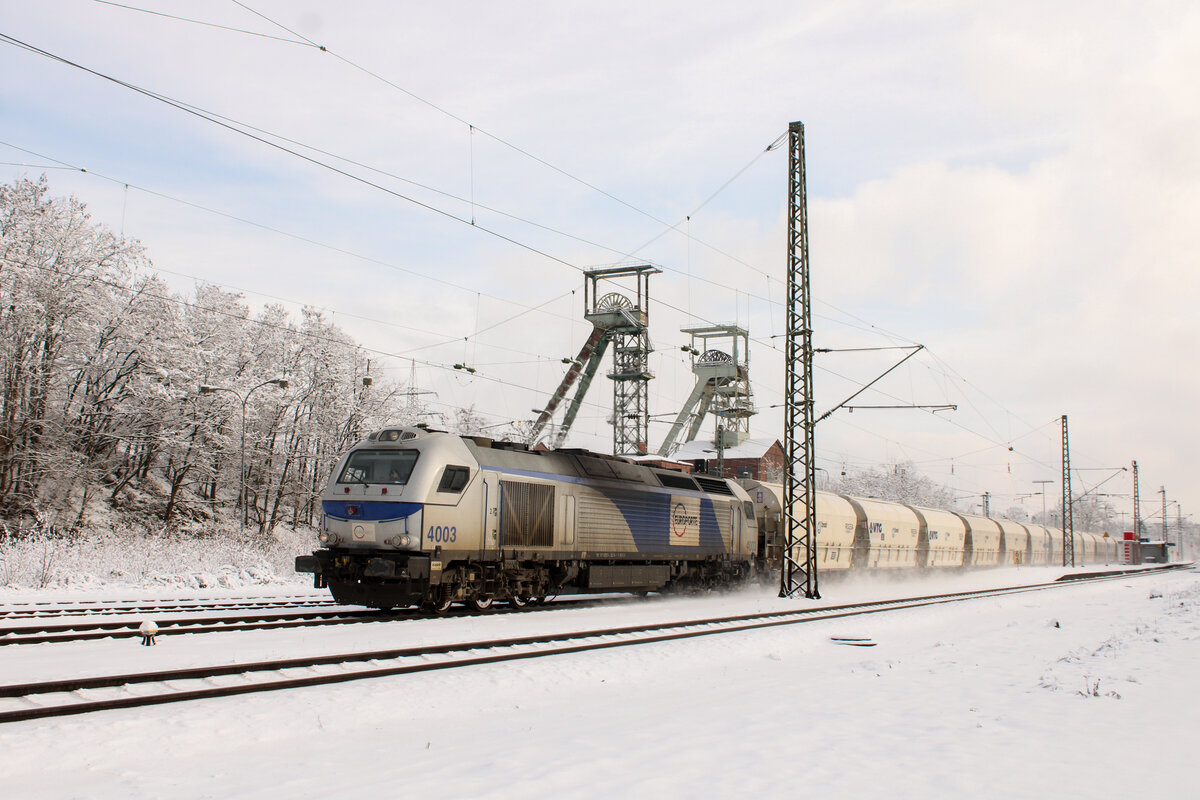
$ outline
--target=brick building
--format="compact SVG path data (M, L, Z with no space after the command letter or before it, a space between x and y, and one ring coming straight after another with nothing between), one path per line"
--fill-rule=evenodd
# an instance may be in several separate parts
M781 443L777 440L749 438L736 445L726 446L723 457L725 478L750 478L771 483L782 483L785 457ZM695 441L682 444L671 459L693 464L693 473L704 474L716 474L718 455L716 446L711 441Z

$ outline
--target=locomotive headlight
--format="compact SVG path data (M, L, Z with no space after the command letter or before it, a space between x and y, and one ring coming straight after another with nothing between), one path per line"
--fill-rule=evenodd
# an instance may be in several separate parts
M398 547L408 547L411 543L411 537L407 535L399 535L390 540L390 543Z
M319 543L324 546L328 546L337 545L339 538L335 532L324 531L319 534L318 539Z

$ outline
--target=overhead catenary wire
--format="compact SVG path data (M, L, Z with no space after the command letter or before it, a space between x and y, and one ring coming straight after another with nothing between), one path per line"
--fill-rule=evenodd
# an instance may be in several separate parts
M345 170L302 153L232 124L185 103L95 70L0 32L0 40L20 48L83 71L126 88L218 126L294 156L316 166L326 169L420 207L486 233L521 248L581 272L583 268L485 226L473 225L471 221Z
M323 247L364 260L424 277L468 292L477 293L467 287L422 273L358 254L317 241L307 237L301 236L270 226L203 206L114 178L91 170L74 166L45 155L5 142L0 142L6 146L66 165L64 168L73 169L127 187L131 187L143 192L191 207L231 219L308 243ZM332 309L327 309L334 313L353 318L429 333L433 332L393 323L388 323L361 315ZM461 337L456 336L447 338L445 342L437 343L401 351L401 355L433 347L460 341ZM299 305L302 302L238 287L229 287L245 292ZM201 280L198 276L178 272L167 269L159 269L163 272ZM656 301L674 310L684 313L680 308L664 301ZM514 301L492 295L487 296L518 305L523 305ZM767 345L778 352L774 346L756 339L758 343ZM534 306L522 306L527 311L534 310ZM229 286L218 282L211 282L216 286ZM847 377L838 375L845 380L852 380ZM563 318L572 319L559 315L555 315ZM831 374L838 374L827 370Z
M819 367L820 370L829 374L833 375L849 382L855 382L846 376L837 373L833 371L823 367ZM382 355L390 355L398 357L403 357L405 353L412 352L410 351L402 351L398 353L394 352L390 353L383 351L375 351ZM980 434L956 423L951 423L961 428L965 432L975 435L980 436L986 440L986 437L984 437ZM682 309L679 309L678 307L664 301L655 301L658 302L662 302L664 305L682 313ZM442 369L448 369L447 365L435 364L432 362L421 362L431 366L435 366ZM460 340L460 337L452 337L447 339L446 343L450 343L455 342ZM773 389L770 387L764 387L769 391L778 394L778 391ZM97 176L110 180L116 181L116 179L107 178L97 173L90 173L93 174L97 174ZM887 437L880 436L880 438L886 441L894 441ZM535 392L538 391L534 389L530 389L530 387L517 387L530 390ZM879 391L882 395L891 397L891 395L885 392ZM991 446L1000 446L1000 442L993 442ZM361 316L346 313L345 316ZM295 303L299 301L291 300L286 301ZM599 408L601 407L595 404L590 404L595 407ZM86 172L88 171L81 168L80 171L82 172ZM180 201L188 204L189 205L195 205L186 202L188 201ZM171 270L162 270L165 272L171 273ZM334 309L334 313L345 313L343 312L337 312ZM251 292L257 294L261 294L263 293ZM213 212L220 214L223 212ZM518 386L515 384L511 384L509 385ZM187 276L191 277L195 278L195 276ZM852 427L858 427L857 425ZM226 215L222 214L225 216L230 216ZM489 378L492 376L488 376Z
M537 156L505 139L438 105L402 86L336 52L331 50L267 15L238 0L232 0L234 4L292 36L296 40L280 40L295 43L302 43L329 54L348 65L460 123L467 126L473 136L476 130L503 145L647 217L667 227L667 232L678 227L679 223L672 226L652 214ZM749 163L723 184L685 218L689 219L755 163L766 153L778 148L786 138L786 131L759 153ZM770 281L771 277L768 273L742 260L711 246L704 242L695 240L700 244L763 275ZM166 15L160 15L186 22L206 24L201 21ZM131 10L149 13L144 9L112 3L107 3ZM972 385L977 390L1000 408L1005 408L977 387ZM996 436L1001 436L984 415L980 414ZM816 300L844 314L849 313L821 300ZM942 362L936 355L931 353L946 369L950 369L949 365ZM252 33L251 32L228 28L237 32ZM871 328L882 331L879 327L871 324ZM689 229L687 237L692 238ZM689 279L695 278L689 272ZM474 214L470 224L474 224ZM961 375L957 375L962 380L966 381ZM971 405L969 398L964 398Z
M477 132L589 189L598 193L664 227L664 231L656 239L678 228L682 221L673 225L653 214L556 165L459 115L452 112L325 46L320 44L276 20L237 0L231 1L250 13L299 39L302 43L328 54L347 65L467 127L472 136ZM765 154L779 148L788 135L784 132L723 184L696 208L700 210L745 172ZM701 246L771 279L769 273L713 245L692 236L689 230L687 237ZM146 11L132 6L120 6L133 11ZM649 244L649 242L627 255L632 256ZM196 22L185 18L171 17L184 22ZM774 278L782 286L784 281Z
M333 172L484 232L580 272L585 272L584 268L498 232L404 194L278 143L266 137L278 139L369 170L379 171L355 161L331 154L325 151L258 128L99 72L1 33L0 40L107 80L233 132L239 134ZM547 230L623 255L620 250L589 242L564 232L538 225ZM707 278L691 276L695 279L718 288L733 290L731 286ZM667 271L683 274L677 268L663 267ZM775 349L770 343L757 340L762 344ZM390 173L380 173L393 177Z
M118 3L111 0L93 0L97 3L174 20L257 37L282 42L309 47L320 47L309 42L296 39L288 39L281 37L249 30L166 13L149 9Z
M282 146L274 142L253 135L232 125L223 125L226 127L235 132L241 133L264 143L268 145L285 151L297 156L314 164L325 167L346 176L389 193L401 198L417 204L418 205L428 209L447 216L460 222L470 224L467 220L445 211L421 202L400 193L394 191L375 183L362 178L333 166L312 158L301 153L298 153L288 148ZM216 124L222 124L219 120L215 120L207 116L203 113L194 110L190 108L185 104L182 104L165 97L149 91L141 89L130 84L128 84L93 71L74 63L37 49L26 46L26 49L30 49L34 52L54 58L72 66L78 67L87 71L118 83L140 92L147 96L167 103L183 110L187 111ZM565 261L543 251L531 247L512 238L491 230L485 228L481 228L487 232L497 236L500 238L544 256L553 260L557 261L577 270L582 270L582 268L578 266ZM703 278L694 278L717 286L721 286L721 284L715 281L707 280ZM9 39L11 42L20 46L24 46L24 43L20 43L10 37L5 36L4 39ZM960 425L959 427L968 432L973 434L980 435ZM678 308L669 304L663 304L678 311ZM248 6L243 6L245 5L240 3L237 5L241 5L251 11ZM877 326L872 325L871 329L877 329ZM486 131L482 132L489 135ZM973 386L976 390L979 388ZM987 423L986 416L985 419L985 423ZM554 165L546 165L550 167ZM838 309L840 313L842 309ZM760 340L759 344L763 344ZM761 157L761 152L758 157ZM771 279L768 274L768 279ZM771 301L767 300L768 304ZM679 270L672 270L677 272ZM503 143L507 144L509 143L505 142ZM945 365L948 369L948 365ZM984 416L981 413L980 416Z
M122 185L146 194L286 237L307 244L424 279L468 293L477 294L479 290L450 280L359 253L302 235L203 205L132 183L38 153L0 139L0 145L56 162L60 169L80 172L118 185ZM494 294L482 293L484 297L532 311L537 307ZM559 319L574 320L574 317L542 311ZM156 267L159 271L191 277L198 277ZM337 312L351 317L347 312ZM374 322L380 321L362 317ZM258 292L253 293L271 296Z

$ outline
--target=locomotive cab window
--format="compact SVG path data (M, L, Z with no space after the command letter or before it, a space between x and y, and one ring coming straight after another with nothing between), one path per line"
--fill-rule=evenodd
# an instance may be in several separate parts
M461 466L447 466L443 474L438 487L438 492L460 493L468 481L470 473L470 468Z
M338 484L351 484L356 483L402 485L407 483L419 454L417 450L360 450L351 454L338 479Z

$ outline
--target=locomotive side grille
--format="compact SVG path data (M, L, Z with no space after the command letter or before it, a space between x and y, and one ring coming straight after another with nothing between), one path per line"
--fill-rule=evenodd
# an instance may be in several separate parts
M591 493L584 493L579 496L578 515L578 538L581 550L621 551L629 549L633 541L629 524L611 500ZM649 519L650 509L649 504L638 503L639 509L645 513Z
M501 518L503 542L504 546L553 546L554 486L501 480L502 507Z
M720 494L729 496L733 496L733 492L729 487L725 480L716 479L699 476L695 476L695 480L700 486L703 491L714 494Z
M664 487L697 491L697 486L691 477L681 474L662 472L656 472L655 474L659 481Z

